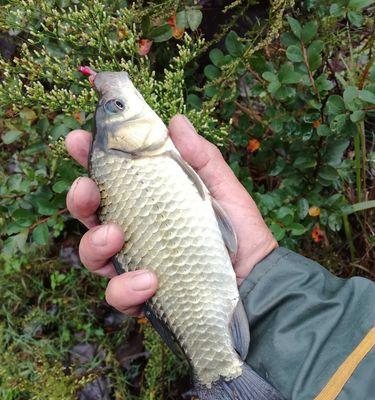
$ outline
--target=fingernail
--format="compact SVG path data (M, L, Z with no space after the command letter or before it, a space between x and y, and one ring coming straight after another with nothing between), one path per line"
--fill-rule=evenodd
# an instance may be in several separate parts
M197 134L197 131L196 130L188 118L184 115L182 115L182 119L183 118L185 122L194 133Z
M138 291L142 291L149 290L151 287L153 278L153 274L151 272L147 271L136 271L139 272L135 274L132 276L131 283L130 281L133 290Z
M109 227L108 225L104 225L106 226L102 226L97 229L92 233L91 240L92 244L96 246L105 246L107 243L107 239Z

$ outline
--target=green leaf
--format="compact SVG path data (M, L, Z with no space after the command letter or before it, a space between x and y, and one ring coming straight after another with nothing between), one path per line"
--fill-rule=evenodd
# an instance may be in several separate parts
M61 181L57 181L52 187L52 190L57 193L62 193L69 189L70 185L70 183L63 180L59 180Z
M353 86L349 86L344 90L343 97L344 101L346 104L347 105L351 103L356 99L357 99L359 95L359 91L357 87Z
M361 202L354 204L345 206L343 209L343 213L348 215L349 214L361 211L372 208L375 208L375 200L370 200L372 201L367 201Z
M301 35L302 41L306 44L310 43L311 40L316 36L317 32L317 22L315 21L310 21L303 27Z
M220 70L216 67L214 65L208 64L204 69L204 74L209 80L213 80L219 77L220 75Z
M348 18L351 24L355 26L356 27L361 27L361 26L363 22L363 17L362 15L358 13L353 11L349 11L348 14Z
M285 235L285 229L280 226L280 225L276 223L272 223L270 226L271 231L273 234L276 240L279 241L283 239Z
M267 71L263 73L262 76L265 80L270 81L268 82L278 81L278 77L272 72Z
M363 101L367 102L368 103L375 104L375 94L368 90L360 90L359 93L359 98Z
M326 163L333 166L337 166L341 163L344 153L348 147L349 145L349 140L345 139L333 139L329 140L326 146L326 150L323 159Z
M272 176L276 176L280 174L284 169L286 165L286 162L284 158L280 157L278 157L274 166L269 172L269 175Z
M340 114L345 112L345 105L344 101L342 97L338 95L331 95L328 99L326 105L327 113L333 115Z
M226 37L225 40L225 44L226 48L230 54L231 55L235 57L239 57L243 54L244 48L243 44L239 41L239 38L236 32L232 31L230 31Z
M184 10L177 13L176 14L176 24L178 28L183 29L184 29L188 27L186 11Z
M200 110L202 105L202 100L195 94L189 94L187 97L186 101L188 106L191 108L198 110Z
M287 33L283 33L280 38L281 42L284 47L287 47L291 45L295 45L299 46L300 45L300 41L296 38L294 34L290 32L285 32Z
M315 82L318 92L320 93L331 90L333 87L334 86L332 82L328 80L326 75L325 74L321 74L316 80L315 78Z
M315 158L312 156L303 155L298 157L297 157L293 164L296 168L303 169L311 168L315 167L317 163Z
M8 145L16 141L21 137L22 133L21 131L15 129L7 131L4 135L3 133L2 138L3 143Z
M340 215L336 213L333 213L329 215L328 220L328 225L332 231L338 231L341 229L342 225L342 220L341 215Z
M318 126L317 130L317 134L322 137L327 136L329 136L332 132L329 127L326 124L322 124Z
M52 215L57 211L55 207L53 207L50 201L45 199L38 199L37 206L38 213L41 215Z
M331 130L335 132L341 132L344 127L347 121L347 117L346 114L338 114L331 120L330 125Z
M202 21L203 15L201 11L197 9L192 8L186 10L186 15L187 21L191 30L194 31L198 28Z
M158 27L154 27L150 30L149 35L149 36L155 43L162 42L169 40L173 36L173 32L171 26L167 24Z
M291 234L294 236L299 236L305 233L306 232L306 228L301 224L297 223L294 223L289 226L289 229L291 229Z
M302 28L298 20L295 19L289 16L287 16L287 20L290 26L292 31L297 38L300 39L301 39L302 32Z
M345 9L343 6L336 3L335 3L330 6L330 14L333 16L340 17L344 17L345 13Z
M320 55L324 47L324 42L321 40L316 40L310 44L307 50L307 56L309 64L311 70L315 70L320 67L321 63L322 63L322 59Z
M301 78L301 74L299 73L294 71L294 69L293 64L289 63L286 63L281 66L279 70L278 77L281 83L288 84L294 84L300 82Z
M337 179L338 178L338 174L336 169L333 167L329 165L327 165L320 169L318 173L318 176L328 181L333 181Z
M358 111L354 111L350 116L350 120L354 123L356 123L364 120L366 114L365 113L365 112L361 110L356 110Z
M350 0L348 6L350 9L355 10L360 10L369 6L372 4L373 4L373 0Z
M293 62L302 62L303 60L303 56L302 51L300 46L294 45L289 45L286 51L286 55L289 60Z
M223 65L224 61L224 56L223 52L219 49L215 48L216 49L211 50L209 54L209 57L212 62L215 66L220 68Z
M32 233L32 237L35 242L40 245L45 245L48 243L49 233L48 227L46 223L43 223L36 226Z
M303 219L308 215L309 205L308 201L304 198L301 198L297 203L297 212L299 219Z

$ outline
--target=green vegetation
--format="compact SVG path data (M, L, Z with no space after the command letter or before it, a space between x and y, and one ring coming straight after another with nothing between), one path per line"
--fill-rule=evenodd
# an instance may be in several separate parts
M166 122L176 113L186 113L199 131L221 148L234 172L254 198L277 239L284 245L319 261L341 276L357 274L373 276L374 242L371 220L373 213L375 153L373 149L375 105L374 28L374 7L369 0L341 0L329 5L319 0L311 0L294 5L294 1L280 0L271 2L268 18L245 18L254 12L256 1L236 1L215 11L225 21L213 34L206 34L208 10L192 1L134 2L129 1L22 0L2 0L0 10L0 31L11 34L17 48L10 58L0 57L0 155L0 283L2 288L0 315L0 397L4 399L74 399L82 389L106 376L105 391L115 399L177 399L188 386L183 378L188 367L173 357L150 327L113 314L104 301L105 280L91 276L79 265L74 252L83 228L66 213L65 197L71 181L86 172L68 158L63 146L64 137L70 130L81 127L90 130L97 98L87 81L77 70L78 65L89 65L96 70L126 70L149 103ZM74 355L74 347L83 343L91 345L94 351L84 362ZM127 340L136 343L142 337L144 342L133 346L133 352L123 347ZM108 323L109 318L120 320L116 323Z

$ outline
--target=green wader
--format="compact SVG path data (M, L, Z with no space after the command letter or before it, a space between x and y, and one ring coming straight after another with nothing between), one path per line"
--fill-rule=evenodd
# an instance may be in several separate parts
M240 292L250 323L251 341L247 362L285 396L289 400L365 400L375 400L375 283L363 278L342 279L334 276L320 265L287 249L280 248L275 250L256 266L240 287Z

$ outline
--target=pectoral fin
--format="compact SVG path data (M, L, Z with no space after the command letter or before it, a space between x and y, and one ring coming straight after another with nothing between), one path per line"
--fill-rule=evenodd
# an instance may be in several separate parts
M248 353L250 338L249 324L247 316L241 300L239 300L233 314L230 327L232 336L233 345L236 350L239 354L242 360L246 360L245 359Z
M231 253L236 254L237 252L237 239L235 231L229 218L226 213L216 200L212 197L212 204L218 223L220 229L226 246Z
M190 165L186 163L178 153L174 151L168 151L166 154L170 156L182 169L193 183L197 189L200 196L204 199L206 198L207 188L206 190L204 184L199 176Z
M175 355L181 359L186 359L185 355L181 347L178 343L173 334L163 320L159 318L153 311L147 302L143 306L143 310L145 315L150 322L153 327L157 332L166 344Z

